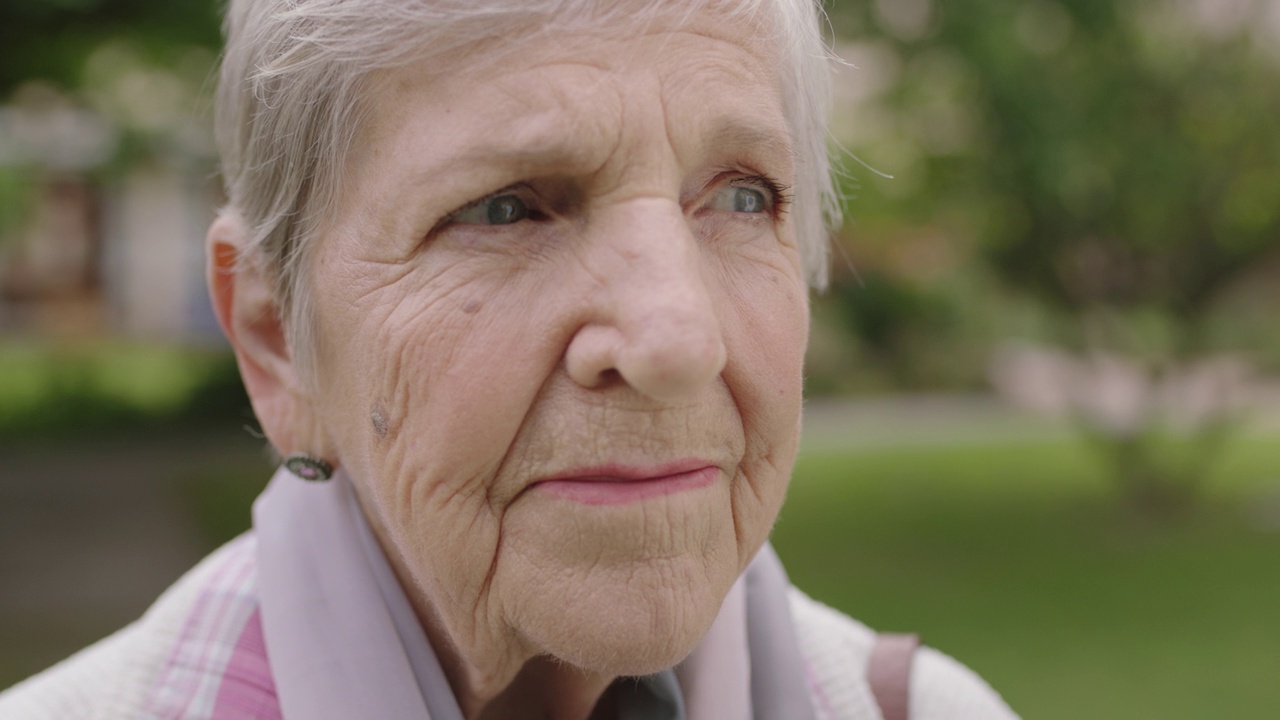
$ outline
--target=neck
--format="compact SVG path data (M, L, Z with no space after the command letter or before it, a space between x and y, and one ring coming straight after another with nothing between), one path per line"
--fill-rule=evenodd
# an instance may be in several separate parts
M610 675L588 672L552 657L526 654L514 656L511 650L490 654L462 651L428 610L415 603L421 621L464 717L468 720L494 720L516 717L544 720L587 720L594 717L614 717L605 711L610 701L605 692L615 678Z
M608 713L609 697L606 691L613 678L588 674L550 658L540 657L529 660L513 680L497 694L487 699L476 697L470 707L462 706L464 716L469 719L492 720L516 717L538 718L548 720L587 720L594 717L613 717L614 713ZM455 686L455 697L462 697Z

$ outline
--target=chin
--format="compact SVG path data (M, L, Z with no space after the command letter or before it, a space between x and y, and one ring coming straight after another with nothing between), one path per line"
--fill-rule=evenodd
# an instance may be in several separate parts
M587 672L616 676L634 676L651 674L676 665L689 655L708 631L737 575L734 568L709 573L703 557L676 558L645 562L634 567L597 568L584 583L570 573L560 576L566 585L556 588L559 583L543 582L520 602L521 611L515 619L518 631L534 650Z

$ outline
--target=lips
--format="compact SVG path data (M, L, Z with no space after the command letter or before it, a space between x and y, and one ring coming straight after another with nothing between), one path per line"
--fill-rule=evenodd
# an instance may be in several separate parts
M591 505L611 505L642 501L651 498L707 487L715 482L721 475L720 467L704 460L690 459L656 466L609 465L575 469L537 482L531 488L564 499Z

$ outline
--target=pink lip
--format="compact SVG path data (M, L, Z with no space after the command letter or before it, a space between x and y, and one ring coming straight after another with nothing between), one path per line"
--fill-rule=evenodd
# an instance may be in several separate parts
M535 483L535 487L558 497L591 505L612 505L638 501L653 497L705 487L713 483L720 475L719 467L702 460L688 460L656 466L645 467L610 465L576 469Z

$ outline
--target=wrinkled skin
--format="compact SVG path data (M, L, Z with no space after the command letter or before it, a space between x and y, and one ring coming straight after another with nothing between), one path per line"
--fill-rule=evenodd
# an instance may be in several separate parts
M263 426L281 451L319 453L346 469L376 533L413 601L467 716L587 717L614 676L654 672L682 660L708 630L729 588L765 540L783 499L798 440L808 303L786 198L773 191L792 182L793 160L769 43L749 31L710 20L620 37L583 37L538 45L510 59L435 76L412 66L389 76L370 127L348 169L348 189L310 264L317 343L311 378L301 379L261 275L230 265L243 233L230 213L210 230L214 296ZM706 466L710 483L602 505L551 491L540 480L605 466L651 473L670 462Z

